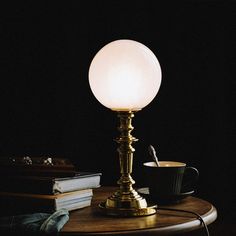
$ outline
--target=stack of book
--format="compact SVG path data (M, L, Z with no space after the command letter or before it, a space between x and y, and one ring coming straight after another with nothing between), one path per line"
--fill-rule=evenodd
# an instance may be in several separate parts
M63 164L64 168L60 165L56 165L28 164L16 163L10 165L5 163L0 163L2 179L0 186L0 206L3 211L4 215L9 214L31 213L36 212L53 212L63 208L69 211L78 209L90 206L93 194L93 189L100 187L101 172L85 172L77 171L75 167Z

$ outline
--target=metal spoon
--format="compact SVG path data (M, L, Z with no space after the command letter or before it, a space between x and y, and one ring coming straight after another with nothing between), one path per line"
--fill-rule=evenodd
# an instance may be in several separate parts
M149 149L148 147L149 153L152 157L158 167L160 166L157 156L156 157L156 152L153 146L151 145L149 145Z

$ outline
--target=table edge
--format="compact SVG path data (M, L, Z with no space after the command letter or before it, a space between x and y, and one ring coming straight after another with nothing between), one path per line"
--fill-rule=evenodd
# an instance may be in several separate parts
M86 235L90 236L97 235L131 235L129 234L136 235L142 235L148 231L149 235L151 233L158 233L158 235L167 235L179 233L184 233L193 231L197 229L203 228L203 225L199 219L198 220L196 215L196 219L185 223L178 224L173 226L169 226L157 228L150 228L134 230L118 231L98 232L69 232L60 232L59 234L60 236L67 235L77 235L81 236ZM205 214L201 216L204 221L206 225L208 225L214 222L217 218L217 212L216 208L212 205L212 207L210 211Z

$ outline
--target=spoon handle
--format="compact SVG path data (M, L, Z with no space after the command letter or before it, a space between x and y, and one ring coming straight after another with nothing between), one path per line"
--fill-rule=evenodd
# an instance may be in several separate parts
M158 159L156 155L156 152L153 146L151 145L149 145L149 152L155 162L158 167L160 166Z

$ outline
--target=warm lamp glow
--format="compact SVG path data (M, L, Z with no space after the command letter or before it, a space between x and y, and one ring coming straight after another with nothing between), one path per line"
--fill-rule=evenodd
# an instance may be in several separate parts
M89 70L89 81L92 92L99 102L108 108L118 111L133 111L140 110L151 102L156 95L159 89L161 81L161 69L158 60L151 50L144 45L136 41L130 40L116 40L106 45L96 54L91 63Z

